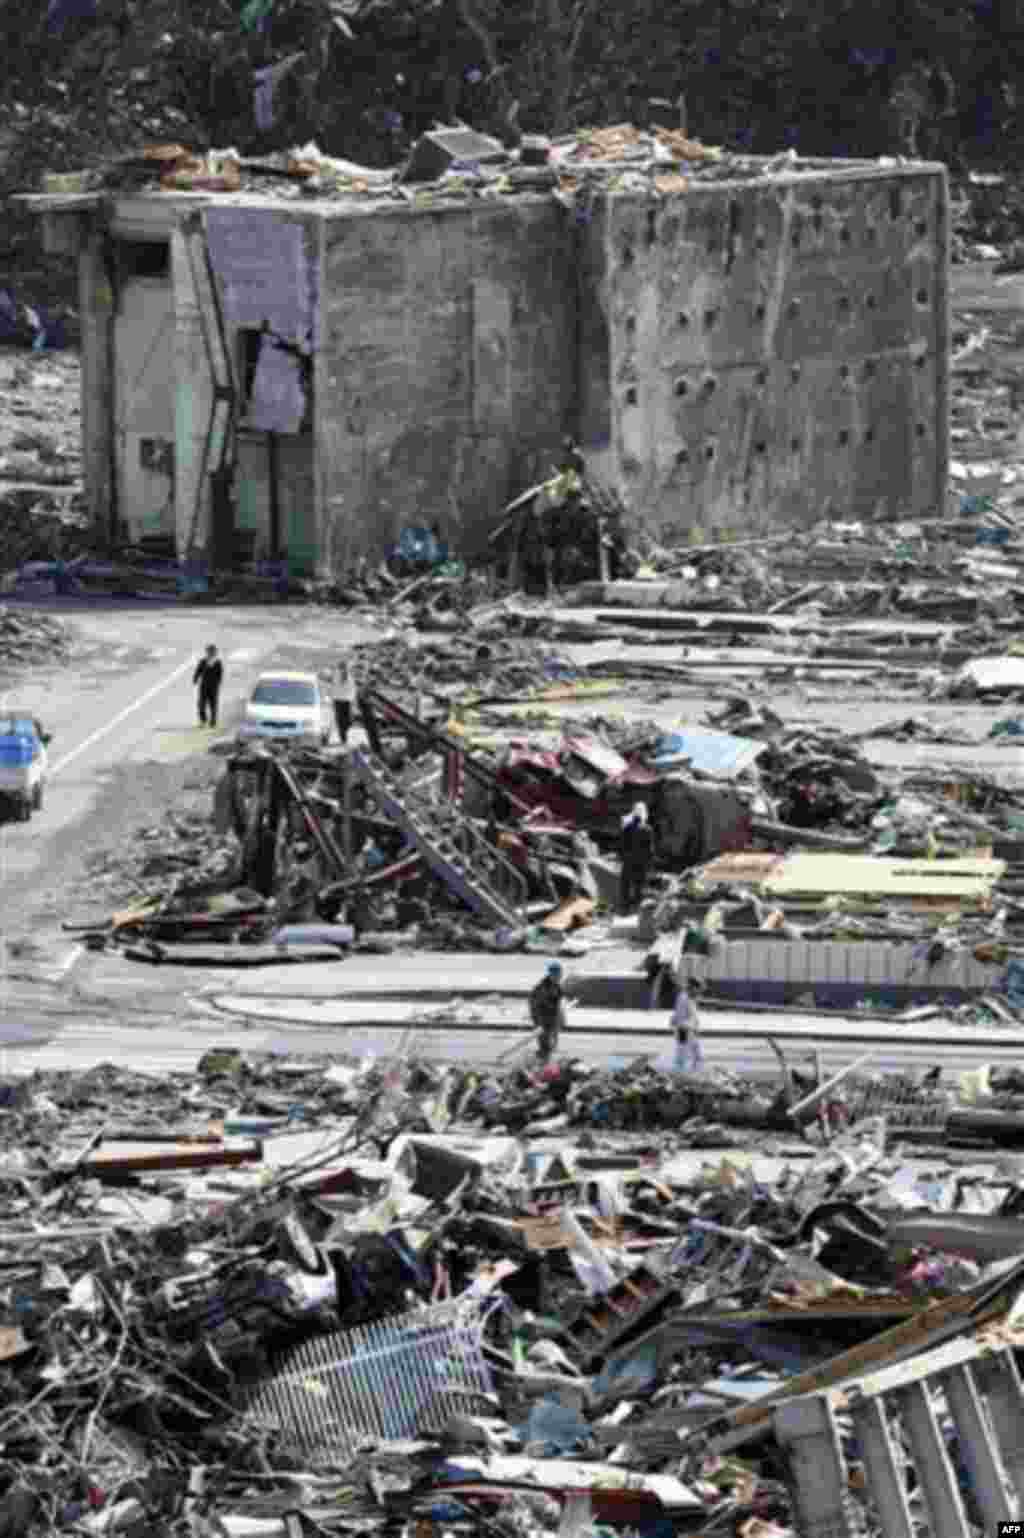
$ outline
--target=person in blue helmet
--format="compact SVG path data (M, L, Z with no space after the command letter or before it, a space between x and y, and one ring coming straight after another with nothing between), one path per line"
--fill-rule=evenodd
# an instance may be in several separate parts
M531 1022L538 1035L538 1058L542 1065L548 1064L557 1049L560 1034L566 1022L565 994L562 982L563 967L559 961L555 960L548 963L545 974L532 990L529 999Z

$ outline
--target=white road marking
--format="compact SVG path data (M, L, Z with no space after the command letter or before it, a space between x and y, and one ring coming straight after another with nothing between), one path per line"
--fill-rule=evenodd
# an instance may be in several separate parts
M52 778L71 763L89 747L106 735L131 714L135 712L189 669L195 666L193 658L190 657L161 681L91 734L86 739L49 769L49 777Z
M60 966L55 969L60 976L64 976L68 973L81 957L84 953L84 946L76 942L72 947L69 953Z

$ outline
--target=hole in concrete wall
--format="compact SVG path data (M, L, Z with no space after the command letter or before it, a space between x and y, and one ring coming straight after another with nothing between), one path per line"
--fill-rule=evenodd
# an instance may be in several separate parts
M767 443L763 440L758 440L755 445L755 452L759 455L765 454L767 449Z
M631 386L626 389L625 396L625 401L627 405L636 405L638 401L638 392L636 386Z
M800 313L800 301L795 298L790 301L788 308L788 313L790 317L794 317Z
M689 327L690 319L689 313L685 311L681 311L678 315L678 324L683 328Z
M704 327L708 330L712 329L716 323L718 317L718 313L717 309L712 308L704 311Z
M866 359L864 366L864 372L866 377L871 377L875 375L877 368L876 360L870 359Z
M874 311L877 307L877 297L873 294L869 294L866 299L866 308L870 311Z
M646 214L646 242L649 247L656 242L657 236L657 210L653 208L649 208Z
M848 445L850 438L849 430L845 429L841 429L838 439L840 447Z
M902 190L898 187L892 187L889 192L889 210L891 219L896 220L902 217L903 209L903 201Z
M869 245L873 245L877 243L878 236L878 232L874 225L869 225L865 231L865 244Z
M756 234L754 243L756 250L761 251L766 249L767 242L766 237L762 234Z
M766 316L766 306L762 301L754 307L754 317L756 322L763 322Z
M790 369L790 377L792 382L797 382L800 380L802 371L800 364L793 364Z
M704 450L704 457L706 461L712 461L715 456L715 450L714 445L708 444Z
M768 370L763 368L762 368L757 371L756 378L757 385L762 387L768 383Z
M915 429L915 433L918 438L923 438L926 434L927 429L925 425L921 423L917 423Z
M726 270L731 271L734 265L738 249L741 227L742 208L740 202L732 198L729 203L728 223L726 249Z
M921 287L916 291L915 298L917 304L923 306L927 305L929 297L927 288Z
M674 392L677 397L686 397L689 387L687 381L683 379L680 379L675 382Z
M632 246L627 245L623 248L622 255L622 262L624 266L629 266L633 264L635 256Z
M865 443L871 443L875 441L875 432L873 428L868 428L865 433Z
M800 451L801 447L801 441L799 437L795 436L790 439L790 446L791 452L796 453Z
M627 333L631 335L635 334L637 326L637 323L635 315L627 315L625 324Z
M708 376L703 382L702 388L704 393L708 395L713 394L717 387L717 382L713 376Z
M927 358L927 354L920 354L915 359L915 367L919 370L923 370L926 364Z
M824 225L824 219L823 215L820 211L814 213L812 219L812 224L816 233L821 233Z
M675 458L676 465L681 465L688 464L690 460L690 454L688 450L684 448L677 451Z
M116 244L117 267L122 281L138 278L153 278L170 277L170 244L168 240L119 240Z
M919 237L923 237L927 234L928 228L927 221L923 219L918 219L915 223L915 232Z
M840 315L848 315L851 308L851 302L848 296L844 295L839 297L837 304L837 309Z
M791 243L794 248L799 248L801 241L801 235L802 233L798 225L793 230L791 234Z
M811 206L816 210L820 210L823 206L824 199L821 193L814 193L811 197Z
M840 241L844 244L849 244L852 239L852 234L850 228L847 226L843 226L840 231Z
M850 367L846 364L840 365L839 376L841 380L848 380L850 376Z

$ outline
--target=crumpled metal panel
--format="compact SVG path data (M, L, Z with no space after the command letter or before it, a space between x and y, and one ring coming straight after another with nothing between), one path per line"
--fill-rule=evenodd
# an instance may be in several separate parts
M947 280L948 218L945 174L940 167L862 167L743 183L697 186L663 201L623 195L607 198L598 235L604 246L603 300L609 325L612 448L616 479L634 513L665 536L699 526L710 534L752 532L777 524L810 523L821 517L922 516L944 501L947 469Z

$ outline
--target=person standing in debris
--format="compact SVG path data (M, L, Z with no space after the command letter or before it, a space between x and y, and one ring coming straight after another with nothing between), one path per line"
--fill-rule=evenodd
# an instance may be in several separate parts
M697 1074L703 1071L703 1056L700 1041L700 1023L694 995L700 990L700 984L691 978L682 978L679 982L678 993L671 1017L671 1027L674 1039L673 1073Z
M545 974L532 990L529 1000L531 1022L538 1035L538 1059L543 1066L548 1064L557 1048L560 1034L566 1022L565 1005L565 994L562 982L562 964L552 960L548 965Z
M199 723L216 727L219 695L223 677L223 666L215 645L210 644L195 670L193 677L193 684L198 686L198 709Z
M333 702L335 718L341 747L345 747L355 711L357 696L356 684L350 664L346 659L338 663L337 674L338 680Z
M630 813L623 820L620 849L622 864L620 898L620 911L627 915L638 907L642 898L653 854L653 833L649 825L646 803L637 802Z
M921 136L928 131L929 91L929 69L925 55L917 54L907 69L897 77L890 95L887 110L892 153L913 160L920 158L922 151Z

